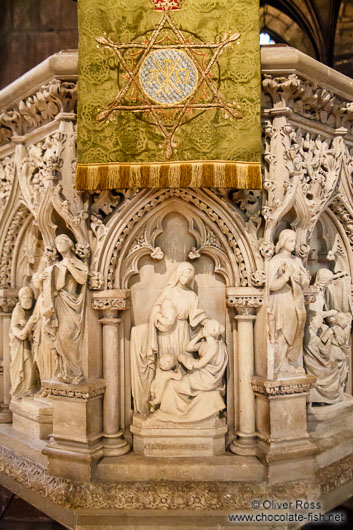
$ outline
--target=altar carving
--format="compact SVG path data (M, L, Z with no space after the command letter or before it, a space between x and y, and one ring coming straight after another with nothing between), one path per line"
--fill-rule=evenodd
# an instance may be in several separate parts
M268 311L269 319L270 341L275 346L275 372L282 375L304 373L303 366L303 339L306 315L303 290L309 285L310 277L300 258L291 255L296 246L296 233L292 230L286 229L281 232L276 247L276 255L269 261L269 306Z
M10 392L13 400L19 399L23 397L32 396L38 389L38 379L37 372L33 357L32 348L32 338L30 322L34 298L32 289L28 287L22 287L19 292L19 301L13 310L10 327L10 358L11 356L10 368L11 388Z

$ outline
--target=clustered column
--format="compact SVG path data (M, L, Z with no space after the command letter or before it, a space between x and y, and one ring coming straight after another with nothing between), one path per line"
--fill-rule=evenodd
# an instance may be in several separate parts
M119 456L129 452L130 448L128 442L124 439L122 431L120 430L119 375L119 356L120 352L119 341L119 324L121 320L119 317L119 311L126 310L129 306L129 290L116 289L94 293L93 308L102 312L103 316L100 321L103 327L103 376L106 382L106 388L104 397L103 414L104 436L104 452L105 456Z
M241 455L256 455L255 398L251 382L251 380L254 375L254 322L256 318L256 309L261 306L263 301L261 293L252 288L240 288L228 288L227 293L227 305L234 308L236 312L235 319L237 322L237 345L238 365L239 387L239 428L237 432L237 437L230 445L230 450L234 453Z

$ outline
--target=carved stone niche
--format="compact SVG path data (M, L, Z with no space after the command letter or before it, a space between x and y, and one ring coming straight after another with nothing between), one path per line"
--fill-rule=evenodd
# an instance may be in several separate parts
M146 223L140 223L130 235L120 253L115 272L115 286L130 290L131 309L120 314L125 335L131 338L125 342L125 362L124 389L121 400L124 405L124 417L128 427L131 416L134 451L147 456L172 456L215 455L225 452L225 435L228 430L234 432L238 421L235 403L237 388L235 381L232 330L226 303L226 287L235 285L237 267L234 255L216 225L205 221L194 208L177 199L171 199L150 216ZM187 355L191 364L200 359L204 353L192 354L186 348L191 339L203 330L207 334L205 322L212 319L218 346L219 386L201 390L198 386L192 387L190 402L207 403L202 412L196 405L192 412L182 402L180 410L174 403L183 401L180 396L182 385L186 384L187 375L198 370L196 364L188 370L180 359L179 355ZM206 339L200 337L198 347L206 352ZM205 374L204 367L199 369L201 380ZM171 364L166 368L162 366L164 361ZM133 397L133 410L131 406L131 393ZM227 410L227 422L224 414Z

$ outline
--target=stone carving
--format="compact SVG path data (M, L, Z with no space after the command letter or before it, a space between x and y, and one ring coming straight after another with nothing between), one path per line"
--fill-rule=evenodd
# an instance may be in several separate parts
M13 252L17 238L21 229L25 222L25 221L29 214L28 210L24 204L20 204L14 214L9 227L6 233L4 242L2 246L0 261L0 287L11 287L11 269L13 265Z
M10 367L11 389L10 391L13 401L27 396L31 396L38 390L38 382L37 373L32 353L32 345L30 321L34 298L32 289L28 287L22 287L19 292L19 301L13 311L11 319L10 332L10 356L11 358Z
M252 387L254 392L265 395L272 396L288 395L293 394L308 393L313 386L316 378L312 376L308 376L304 378L301 377L296 380L295 378L291 378L287 383L286 379L277 381L271 380L265 380L260 377L254 376L251 381Z
M321 403L332 404L342 400L348 373L350 346L350 334L352 317L351 313L350 278L346 273L339 272L335 274L327 268L322 268L317 271L314 285L317 290L316 301L309 305L308 323L305 334L304 345L304 362L307 373L315 376L317 380L310 394L310 401L314 403Z
M12 187L14 179L15 173L15 165L13 156L8 156L1 160L0 161L0 216L1 216L6 206Z
M196 294L189 286L193 281L195 273L194 267L189 263L180 263L152 309L149 324L143 324L132 328L131 339L131 354L132 388L135 412L147 415L150 411L149 403L151 384L155 376L157 367L160 367L160 361L164 356L168 356L168 361L175 367L179 367L178 355L185 353L190 340L190 328L194 328L200 324L204 324L208 317L198 306L198 298Z
M77 99L77 83L55 79L42 87L34 94L25 99L20 100L15 107L0 114L0 145L8 143L13 135L22 135L52 120L61 112L74 113Z
M296 113L334 128L344 127L351 131L353 128L353 107L352 102L345 101L338 96L310 81L302 79L297 74L290 74L286 77L276 77L269 74L265 74L263 83L265 104L267 108L287 108L291 109Z
M191 189L183 189L173 188L166 190L158 190L153 192L153 196L145 198L144 203L140 210L136 212L130 217L126 216L126 221L122 230L117 238L115 246L111 256L107 274L107 288L111 289L115 287L114 276L120 252L127 237L136 224L141 222L144 216L159 205L171 198L176 197L181 199L187 203L191 204L203 213L220 231L225 237L235 259L239 272L240 282L242 286L248 286L251 281L250 276L251 272L250 265L245 258L244 246L239 243L240 238L229 228L229 224L219 213L220 209L213 204L209 199ZM92 266L99 271L97 254L101 251L102 247L103 239L101 239L101 244L97 245L93 259ZM207 236L200 246L205 246L207 242ZM196 252L203 249L195 249ZM196 255L193 255L193 259L196 259Z
M220 337L224 332L224 328L217 320L207 320L200 332L190 342L186 347L186 353L178 354L178 362L188 370L180 377L171 377L166 382L161 373L157 373L152 385L156 388L161 379L164 384L164 390L161 394L160 407L155 414L155 418L162 421L174 421L179 423L200 421L209 418L223 410L225 406L222 396L226 390L223 379L228 360L228 356L225 344ZM165 355L160 356L159 367L163 370L169 369L165 362ZM194 359L193 352L198 352L198 358ZM170 362L169 371L174 363Z
M338 313L334 316L327 317L330 319L331 327L324 323L323 315L330 312L310 312L308 319L308 325L305 332L304 345L304 362L307 373L316 377L316 382L310 392L310 402L317 403L333 404L342 400L346 381L348 373L348 369L350 348L350 332L351 318L344 313Z
M268 309L270 342L274 345L275 357L275 371L278 375L303 373L303 361L302 357L303 347L303 339L306 315L303 290L309 285L310 277L300 259L292 255L296 245L296 233L292 230L283 230L280 234L276 249L276 254L269 262L268 282L269 286L269 305Z
M38 310L44 320L44 331L50 339L51 347L55 356L55 376L59 381L71 383L78 383L83 379L81 357L81 342L83 329L86 285L88 274L88 269L86 264L74 255L74 243L67 235L58 235L55 240L56 249L62 257L61 260L46 268L42 274L43 308Z

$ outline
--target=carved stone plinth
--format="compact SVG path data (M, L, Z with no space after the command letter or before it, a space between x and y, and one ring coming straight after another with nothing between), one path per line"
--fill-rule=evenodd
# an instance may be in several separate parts
M259 458L268 465L268 472L269 480L279 481L285 472L288 478L293 480L298 476L310 476L314 471L314 455L316 448L310 439L307 429L307 396L315 380L313 376L302 376L279 380L266 380L260 377L252 377L252 384L256 398L257 446L257 453Z
M103 397L106 385L104 380L95 380L97 381L78 384L68 384L49 381L44 381L42 386L53 402L53 430L49 443L43 451L48 457L48 469L50 474L81 480L91 480L98 460L103 456L102 432L103 428Z
M225 435L227 431L227 427L224 419L216 418L212 418L191 424L173 423L164 422L156 420L152 417L145 419L143 416L135 415L130 430L134 434L133 443L135 452L144 456L167 457L215 456L225 453Z
M32 438L45 440L48 439L53 430L53 407L50 400L42 400L28 397L17 401L12 400L10 404L10 409L13 414L13 428L28 435Z

